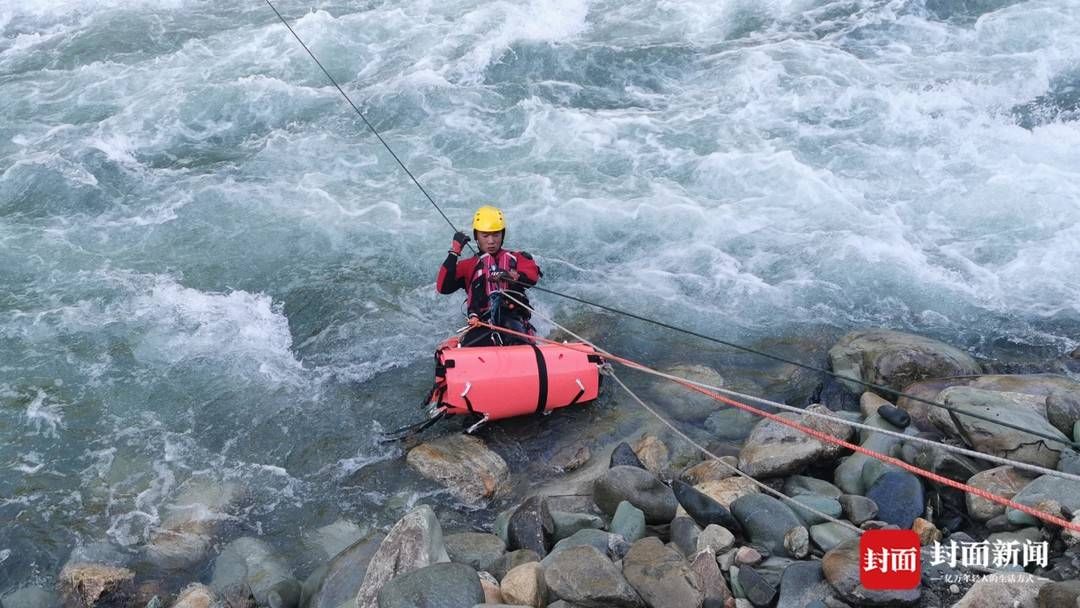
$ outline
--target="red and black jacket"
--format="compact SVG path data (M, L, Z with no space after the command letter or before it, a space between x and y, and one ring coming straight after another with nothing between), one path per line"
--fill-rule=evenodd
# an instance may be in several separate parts
M484 317L488 312L491 292L504 290L516 293L515 297L523 298L523 286L516 283L496 279L493 275L496 271L505 271L516 270L519 274L518 282L534 286L543 274L530 254L525 252L500 249L494 255L485 253L475 257L460 259L457 255L450 253L440 268L436 281L436 290L442 294L450 294L460 289L465 289L468 313ZM527 311L514 309L512 302L507 302L507 306L519 316L527 319L529 315Z

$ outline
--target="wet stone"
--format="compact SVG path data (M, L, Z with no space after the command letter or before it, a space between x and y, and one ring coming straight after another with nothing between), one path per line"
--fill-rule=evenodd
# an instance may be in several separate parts
M508 526L508 548L512 550L521 549L530 549L542 557L546 555L554 534L554 524L545 499L540 496L534 496L525 500L511 515Z
M802 523L790 508L775 498L762 494L752 494L737 499L732 505L732 513L752 542L762 545L772 554L790 557L791 553L785 545L785 538L791 530L798 528L806 532Z
M614 449L611 454L609 468L613 468L619 466L629 466L645 470L646 468L630 445L625 442L620 442Z
M868 498L858 495L844 494L839 499L843 515L850 521L856 525L860 525L866 521L872 520L876 517L878 510L877 504Z
M493 563L489 571L495 578L500 580L512 569L523 564L533 562L540 562L540 557L536 552L526 549L522 549L509 552L505 554Z
M468 565L479 571L489 571L493 563L504 554L506 548L504 542L497 535L484 533L467 532L457 534L445 535L444 542L446 549L451 561Z
M877 519L893 524L906 529L911 527L915 519L923 514L925 501L925 497L922 485L919 479L911 473L890 471L883 474L868 491L866 496L877 504L879 508Z
M910 415L905 411L890 404L880 406L877 410L877 414L891 424L900 429L904 429L910 424L911 420Z
M671 541L682 553L685 557L692 555L697 551L698 541L702 530L692 518L688 517L675 517L672 521L669 528Z
M627 466L616 466L605 472L594 484L594 502L606 514L613 514L619 503L625 500L643 511L647 524L667 524L674 518L678 503L672 490L654 475L644 469Z
M764 579L753 567L748 566L744 566L739 568L738 576L739 584L746 598L756 607L763 608L770 606L777 594L777 590Z
M615 534L621 535L626 541L632 543L645 536L645 517L643 512L628 502L622 501L618 506L609 527L609 531Z
M709 496L680 480L675 480L672 484L673 493L678 502L688 514L698 525L703 527L713 524L720 525L732 530L738 530L738 524L728 509Z
M478 576L474 569L466 565L451 562L434 564L398 576L386 583L378 593L378 608L470 608L474 605L485 601L485 595Z

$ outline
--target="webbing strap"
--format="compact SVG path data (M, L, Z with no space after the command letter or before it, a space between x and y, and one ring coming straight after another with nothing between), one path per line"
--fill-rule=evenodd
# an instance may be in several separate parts
M542 350L534 344L530 344L536 357L538 378L539 382L538 395L538 400L536 413L541 414L545 411L548 398L548 374L547 367Z

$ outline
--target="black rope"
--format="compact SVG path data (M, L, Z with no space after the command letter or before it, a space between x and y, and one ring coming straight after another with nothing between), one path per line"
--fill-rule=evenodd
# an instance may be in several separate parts
M906 393L881 385L842 375L827 369L803 363L756 349L720 339L687 329L652 319L626 311L541 287L507 278L509 282L567 299L616 314L644 322L738 350L831 376L841 380L849 381L897 397L902 397L949 411L956 424L955 414L960 414L1030 434L1048 440L1080 449L1080 443L1067 439L1063 440L1050 435L976 413L963 411L945 404Z
M458 232L457 228L413 174L374 127L309 48L293 29L287 21L269 0L264 0L294 37L318 66L368 128L372 132L393 158L405 172L416 186L454 231ZM466 243L473 252L477 253L470 243Z

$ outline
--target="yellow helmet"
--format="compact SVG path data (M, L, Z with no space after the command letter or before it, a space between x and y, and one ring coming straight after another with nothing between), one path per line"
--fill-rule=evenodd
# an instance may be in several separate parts
M487 232L496 232L505 230L505 221L502 212L498 208L491 206L482 206L475 213L472 227L474 231Z

